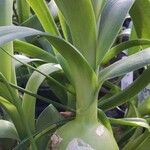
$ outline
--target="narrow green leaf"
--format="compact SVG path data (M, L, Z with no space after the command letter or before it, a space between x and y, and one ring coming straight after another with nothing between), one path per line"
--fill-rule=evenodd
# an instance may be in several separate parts
M43 129L47 128L52 125L56 122L60 122L58 121L65 120L63 118L54 106L50 104L49 106L45 108L41 114L39 116L36 122L36 130L39 131L43 130ZM39 149L46 149L49 139L49 134L51 133L46 133L48 134L45 134L39 138L37 140L37 144Z
M74 46L79 50L93 68L95 68L96 62L95 63L96 54L95 50L96 42L96 23L94 13L91 2L91 0L81 0L79 1L75 0L69 1L71 0L55 0L56 3L58 7L62 13L70 29L73 41Z
M100 71L99 76L100 81L106 80L112 78L119 76L120 76L131 71L133 71L143 67L146 65L150 64L150 48L148 48L142 51L132 55L124 59L118 61L111 65Z
M100 109L98 109L98 118L103 125L112 133L113 133L112 130L112 126L111 128L110 122L108 118L104 112Z
M44 62L42 60L38 59L32 59L26 56L22 55L14 55L15 58L21 61L26 64L26 63L39 62ZM22 64L15 60L14 59L14 63L13 61L15 67L17 68L21 66L22 66Z
M96 21L98 21L99 18L101 14L101 11L106 1L107 3L107 0L106 0L91 0L91 4L92 3L95 14Z
M124 90L109 98L102 101L99 101L99 107L103 110L107 110L113 108L122 104L126 102L131 100L131 98L135 96L138 93L145 87L150 83L150 77L149 79L150 73L150 68L149 68L143 72L144 73L137 78L139 79L137 79L128 87Z
M31 130L34 131L35 127L34 122L35 114L35 110L36 98L27 94L24 94L23 97L22 108L23 106L24 113L28 122L28 126L29 125ZM35 71L31 76L28 81L26 86L26 90L30 91L35 94L36 94L39 88L39 87L45 79L46 77L41 74L40 73ZM37 68L39 70L47 75L48 75L56 71L60 70L61 69L57 67L53 64L50 63L42 65Z
M138 38L141 38L150 39L150 30L148 30L150 26L150 12L149 14L150 6L150 1L148 0L136 0L130 12L130 14L132 18L133 22Z
M129 49L128 51L130 54L130 49L129 48L137 46L146 45L150 45L150 40L144 39L136 39L138 40L133 40L124 42L111 48L106 54L102 62L102 64L106 64L107 63L114 57L122 51L126 49Z
M59 11L58 10L58 15L60 23L64 37L68 42L73 43L72 38L68 24L67 24L65 19L61 12Z
M27 0L27 1L30 5L31 7L34 11L41 23L46 32L48 32L53 35L59 35L59 32L55 23L52 16L46 3L45 0Z
M28 19L30 16L30 7L26 1L27 0L17 0L17 9L18 15L19 23L21 23Z
M1 130L0 134L0 138L8 138L12 139L19 140L19 137L15 127L13 123L10 122L5 120L0 120L0 132Z
M148 129L149 131L150 129L150 127L148 123L145 119L141 118L127 118L119 119L109 118L110 122L113 124L125 125L130 126L140 126Z
M27 55L31 57L35 57L36 58L41 59L47 62L56 63L57 61L55 57L51 54L45 51L38 47L33 45L26 42L21 41L17 40L15 40L14 43L14 47L17 52L20 52Z
M100 62L101 63L102 60L107 51L109 50L113 43L120 29L127 14L131 7L134 2L134 0L108 0L106 3L106 4L103 9L101 16L99 31L98 36L97 56L97 64L98 66Z
M6 111L9 115L13 122L17 130L18 134L21 139L25 137L26 136L26 132L21 121L21 118L18 111L14 105L7 100L2 97L0 97L0 106L2 106Z

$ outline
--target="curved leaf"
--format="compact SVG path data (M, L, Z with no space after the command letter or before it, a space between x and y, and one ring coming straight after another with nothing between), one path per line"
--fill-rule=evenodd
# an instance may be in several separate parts
M38 47L33 45L26 42L21 41L17 40L16 40L12 43L14 43L14 47L17 52L20 52L29 56L44 60L44 61L52 63L57 63L57 61L55 57L51 54L45 51Z
M37 61L44 62L42 60L38 59L32 59L23 55L14 55L15 58L21 61L26 64L27 63L35 62ZM21 66L22 64L15 60L14 61L14 66L17 68Z
M145 87L150 83L150 77L149 79L150 73L150 68L148 68L148 69L144 71L142 75L140 75L138 79L137 79L128 87L124 90L109 98L101 101L100 99L98 106L99 104L99 107L103 110L107 110L113 108L122 104L133 99L130 99L135 96L138 93Z
M119 119L109 118L110 122L113 124L125 125L130 126L140 126L148 129L149 131L150 129L150 127L148 123L145 119L141 118L127 118Z
M107 51L109 50L113 43L120 29L127 14L131 7L134 2L134 0L108 0L105 5L102 12L101 16L98 39L97 54L97 64L98 66L100 62L101 63L102 60Z
M41 114L39 116L36 122L36 130L39 131L40 131L52 125L56 122L58 122L62 120L63 120L63 118L54 106L50 104L49 106L45 108ZM45 134L39 138L37 140L37 144L39 149L46 149L49 139L49 134L51 133L46 133L48 134Z
M20 138L22 139L23 138L26 136L26 132L24 127L23 126L20 115L18 111L14 105L12 104L7 100L2 97L0 97L0 106L2 106L6 111L9 115L13 122L16 128Z
M7 138L19 140L19 137L15 127L14 124L8 121L4 120L0 120L0 132L1 130L0 134L0 138Z
M150 64L150 48L148 48L142 51L132 55L124 59L118 61L111 65L100 71L99 76L99 77L101 81L105 80L119 76L120 76L131 71L133 71L143 67L146 65Z
M23 106L24 113L26 116L26 118L30 127L33 132L35 128L34 122L35 114L35 110L36 98L27 94L24 94L23 97L22 108ZM39 87L45 79L46 77L41 74L38 72L34 71L30 78L29 79L26 86L26 90L30 91L35 94L36 94L39 88ZM60 68L55 66L54 64L48 63L43 65L42 65L37 68L40 71L46 74L47 75L48 75L56 71L60 70Z
M106 54L102 62L102 64L106 64L107 63L114 57L122 51L129 48L142 45L150 45L150 40L144 39L136 39L138 40L133 40L125 42L122 43L111 48ZM130 50L127 51L130 53Z

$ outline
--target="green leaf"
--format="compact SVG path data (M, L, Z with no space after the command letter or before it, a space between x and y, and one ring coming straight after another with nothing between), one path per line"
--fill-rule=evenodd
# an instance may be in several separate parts
M24 94L23 96L23 100L22 105L24 112L25 115L29 125L32 131L34 131L35 127L34 122L35 114L35 110L36 98L27 94ZM26 86L26 90L30 91L35 94L36 94L39 88L39 87L45 79L46 77L41 74L38 72L34 71L30 78L29 79ZM60 70L60 68L55 66L54 64L48 63L46 64L44 64L38 67L37 69L42 72L46 74L47 75L48 75L56 71Z
M58 122L62 120L63 120L63 118L54 106L50 104L49 106L45 108L41 114L39 116L36 122L36 130L39 131L40 131L52 125L56 122ZM39 149L46 149L50 136L49 137L50 133L46 133L48 134L45 134L39 138L37 140L37 144Z
M150 45L150 40L144 39L136 39L138 40L133 40L124 42L111 48L106 54L102 62L102 64L105 64L109 62L113 57L117 56L117 54L118 54L122 51L129 48L142 45ZM130 54L130 49L128 51Z
M51 54L38 47L28 43L22 41L16 40L14 42L14 47L17 52L20 52L29 56L44 60L44 61L48 62L55 63L57 62L56 58Z
M112 133L113 133L112 130L112 126L111 128L110 122L108 118L104 112L100 109L98 109L98 118L103 125Z
M26 56L22 55L14 55L15 58L21 61L26 64L26 63L39 62L44 62L42 60L38 59L32 59ZM23 65L19 62L15 60L14 61L14 66L17 68L21 66Z
M93 94L95 97L96 92L94 91L97 90L97 78L95 73L88 63L82 55L77 49L67 42L60 38L48 35L48 34L35 30L24 27L18 27L12 26L14 27L1 27L0 30L1 32L0 33L0 44L4 44L4 43L8 42L17 38L21 38L32 35L40 34L46 37L49 41L65 59L69 68L70 72L69 72L71 76L71 80L76 91L78 93L77 98L78 99L82 99L80 100L84 106L86 106L81 108L87 108L91 103L92 100L93 102ZM85 101L86 102L82 102L83 100L84 99ZM83 98L83 95L85 97L87 98ZM2 33L3 36L1 36Z
M107 1L108 0L91 0L92 6L93 4L93 9L95 13L95 16L97 22L101 14L101 11L104 5Z
M143 72L142 75L141 75L128 87L124 90L120 92L109 98L102 101L100 99L98 106L99 104L99 107L103 110L107 110L113 108L122 104L133 99L130 99L135 96L138 93L145 87L150 83L150 77L149 79L150 73L150 68L149 68Z
M7 138L19 140L19 137L15 127L14 124L8 121L4 120L0 120L0 132L1 130L0 134L0 138Z
M101 63L102 60L107 51L109 50L115 40L116 37L120 29L127 14L131 7L134 2L134 0L108 0L105 5L102 12L101 17L99 30L98 35L97 55L97 64L98 66L100 62Z
M31 16L28 20L27 20L20 25L23 26L33 28L41 31L45 31L44 30L38 19L36 15Z
M55 23L52 16L46 3L45 0L27 0L27 1L30 5L31 7L34 11L41 23L45 31L51 33L53 35L59 35L59 32Z
M67 24L65 19L61 12L59 11L58 10L58 15L60 23L62 29L63 35L66 40L71 43L73 43L72 38L68 24Z
M63 118L57 110L51 103L50 105L45 108L39 116L36 121L36 130L39 131L45 128L46 128L51 125L58 121L63 120Z
M25 1L27 0L19 0L15 1L17 2L17 9L18 15L19 23L21 23L28 19L30 16L30 8L27 2Z
M142 51L132 55L128 57L118 61L111 65L107 67L100 71L99 76L100 81L106 80L112 78L120 76L129 72L132 71L136 70L145 66L146 65L150 64L150 48L148 48Z
M19 113L15 106L7 100L2 97L0 97L0 106L2 106L6 111L9 115L13 122L17 130L18 134L21 139L25 137L26 136L26 132L21 121L21 118Z
M148 30L150 26L150 18L149 20L150 16L149 10L150 8L150 1L148 0L136 0L130 12L131 17L133 21L134 26L137 34L138 38L141 38L150 39L150 30Z
M148 129L149 131L150 129L150 127L148 123L145 119L141 118L127 118L119 119L109 118L110 122L113 124L125 125L130 126L140 126Z
M71 0L55 0L56 3L61 12L65 19L70 29L74 46L79 50L93 68L95 68L95 62L96 54L95 50L96 42L96 23L94 13L91 2L91 0L81 0L79 1L75 0L69 1Z

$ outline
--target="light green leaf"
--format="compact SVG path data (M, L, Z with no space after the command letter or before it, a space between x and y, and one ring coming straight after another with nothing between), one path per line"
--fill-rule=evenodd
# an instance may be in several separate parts
M23 106L24 113L26 116L26 118L30 127L33 132L35 128L34 122L35 114L35 110L36 98L27 94L24 94L23 97L22 108ZM46 77L41 74L40 73L35 71L31 76L28 81L26 86L26 90L30 91L35 94L36 94L39 88L39 87L45 79ZM55 66L54 64L48 63L46 64L44 64L38 67L37 69L42 72L46 74L47 75L48 75L56 71L60 70L60 68Z
M16 40L14 42L14 47L17 52L20 52L29 56L44 60L44 61L48 62L55 63L57 62L56 58L51 54L38 47L28 43L22 41Z
M134 0L108 0L103 9L101 16L100 25L98 34L98 38L97 55L97 64L98 66L100 62L101 63L102 60L107 51L109 50L113 43L120 29L127 14L131 7L134 2Z
M75 0L69 1L71 0L55 0L56 3L61 12L65 19L70 29L73 41L74 46L79 50L93 68L95 68L95 60L96 54L95 50L96 42L96 23L94 13L91 2L91 0L81 0L79 1Z
M45 108L41 114L39 116L36 122L36 130L39 131L40 131L54 124L55 123L60 121L64 119L63 118L54 106L50 104L49 106ZM45 134L39 138L37 140L37 144L39 149L46 149L49 139L50 133L46 133L48 134Z
M136 0L130 12L131 17L133 21L134 26L136 31L136 33L139 39L140 38L150 39L150 29L149 31L150 23L150 12L149 14L150 10L150 1L148 0Z
M27 0L27 1L31 7L34 11L41 23L45 31L51 33L53 35L59 35L59 32L55 23L52 16L46 3L45 0Z
M103 110L108 110L115 107L120 105L128 101L132 100L131 98L135 96L138 93L145 87L150 83L150 77L149 79L150 73L150 68L149 68L145 70L142 75L139 76L138 79L137 79L128 87L124 90L107 99L101 101L100 99L98 106L99 104L99 107Z
M110 122L113 124L125 125L130 126L140 126L148 129L149 131L150 129L150 127L148 123L145 119L141 118L127 118L119 119L109 118Z
M14 55L15 58L21 61L26 64L27 63L35 62L39 61L40 62L44 62L42 60L38 59L32 59L26 56L22 55ZM14 66L17 68L21 66L22 66L22 64L15 60L14 61Z
M18 134L21 139L25 137L26 136L26 132L24 127L23 126L20 115L18 111L14 105L7 100L2 97L0 97L0 106L2 106L6 111L9 115L13 122L17 130Z
M146 65L150 64L150 48L148 48L142 51L132 55L128 57L118 61L111 65L100 71L99 76L99 77L101 81L105 80L119 76L120 76L129 72L132 71L136 70L145 66Z
M107 0L91 0L91 4L92 3L95 14L96 21L98 21L99 18L101 14L101 11L104 5Z
M129 49L128 51L130 54L130 49L129 48L142 45L150 45L150 40L144 39L136 39L138 40L125 41L127 42L120 43L120 44L113 47L107 52L102 62L102 64L105 64L109 62L113 57L117 56L117 54L118 54L122 51L126 49Z
M7 138L19 140L19 137L15 127L14 124L8 121L4 120L0 120L0 132L1 130L0 134L0 138Z

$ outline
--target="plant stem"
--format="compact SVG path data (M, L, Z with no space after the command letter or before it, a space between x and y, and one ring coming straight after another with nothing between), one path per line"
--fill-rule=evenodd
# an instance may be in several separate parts
M12 23L13 5L13 0L0 0L0 26L11 25ZM0 51L0 71L5 77L8 81L11 81L12 63L12 59L5 53L1 50ZM3 46L3 47L8 53L13 54L13 46L12 42L4 45Z

